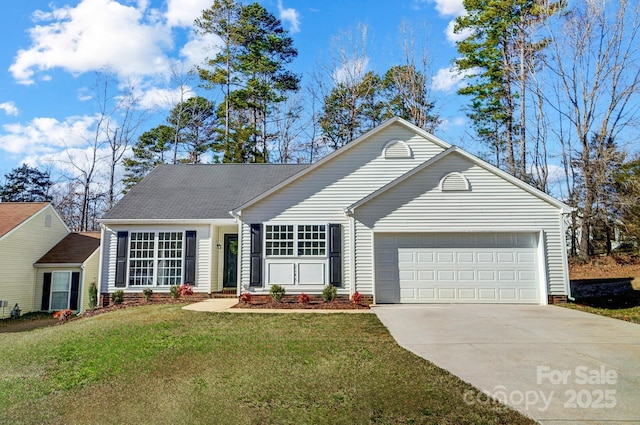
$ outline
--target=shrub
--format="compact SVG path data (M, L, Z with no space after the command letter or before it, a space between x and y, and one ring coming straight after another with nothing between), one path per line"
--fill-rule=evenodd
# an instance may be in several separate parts
M93 309L92 310L96 308L98 303L97 286L95 282L91 282L88 289L89 293L89 309Z
M193 295L193 291L191 286L188 284L182 284L177 289L179 296L182 296Z
M330 302L334 300L336 298L337 292L337 288L332 285L328 285L323 289L322 294L323 300L326 302Z
M150 301L153 293L153 290L150 288L145 288L144 290L143 288L143 293L145 301L148 302Z
M354 304L360 304L362 297L360 293L356 291L352 296L351 298L351 302Z
M122 304L122 303L124 300L124 291L122 290L116 290L111 296L112 302L115 304Z
M302 304L308 304L310 301L310 299L308 295L303 292L298 296L298 302Z
M252 299L252 296L250 292L245 292L240 295L240 301L249 303Z
M179 286L177 285L172 285L170 288L170 294L173 299L178 299L180 295L179 290L178 292Z
M281 301L286 292L285 288L279 285L273 285L270 289L270 294L271 298L275 301Z

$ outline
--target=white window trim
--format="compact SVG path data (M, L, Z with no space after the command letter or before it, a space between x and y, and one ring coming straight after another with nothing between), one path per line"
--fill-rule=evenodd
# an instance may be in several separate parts
M287 223L264 223L264 235L262 242L262 247L265 259L324 259L329 257L329 224L316 222L310 223L299 222L297 223L285 222ZM315 225L320 226L324 226L324 236L325 248L324 246L325 253L321 255L298 255L298 226L313 226ZM290 256L286 255L267 255L267 226L293 226L293 255Z
M181 277L181 282L184 278L185 259L186 251L185 247L186 239L186 230L131 230L129 234L127 246L127 259L126 288L130 289L145 288L170 288L172 285L158 285L158 265L159 259L158 255L159 243L159 233L182 233L182 238L181 269L180 273ZM130 264L131 258L130 254L131 246L131 235L134 233L154 233L154 251L152 259L153 263L153 273L152 284L148 285L130 285L130 273L131 269Z
M70 305L70 301L72 286L72 271L62 270L51 271L51 286L49 295L50 303L50 309L53 310L69 309ZM66 306L62 308L53 308L53 297L54 287L53 283L55 274L68 274L68 285ZM55 292L61 292L60 290Z

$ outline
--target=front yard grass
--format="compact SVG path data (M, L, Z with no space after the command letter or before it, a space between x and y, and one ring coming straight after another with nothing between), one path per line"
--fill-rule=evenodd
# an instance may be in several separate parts
M592 298L586 298L563 304L559 304L566 307L594 314L596 314L640 324L640 290L632 290L622 294Z
M445 371L399 347L375 315L332 314L328 315L202 313L182 310L177 305L154 305L127 309L33 331L0 335L0 423L25 424L124 424L534 424L532 420L494 402L467 404L463 396L472 387Z

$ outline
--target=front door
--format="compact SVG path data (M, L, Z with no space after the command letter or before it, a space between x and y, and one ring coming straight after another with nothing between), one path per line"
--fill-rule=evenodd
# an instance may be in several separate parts
M238 243L238 234L226 234L224 237L224 259L223 282L223 287L237 287L237 265Z

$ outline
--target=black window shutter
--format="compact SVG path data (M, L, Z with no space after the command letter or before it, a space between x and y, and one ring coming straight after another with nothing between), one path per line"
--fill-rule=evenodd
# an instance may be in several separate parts
M196 278L195 280L196 272L196 231L185 231L185 270L184 283L192 285L196 285Z
M262 286L262 224L251 224L250 227L251 231L250 250L250 286Z
M126 276L127 264L128 232L124 231L117 233L117 241L116 264L116 268L115 287L126 287L126 281L125 283Z
M50 295L51 289L52 273L48 272L44 273L42 297L41 310L48 311L50 306Z
M78 305L80 276L80 272L72 272L71 286L70 303L69 310L78 310Z
M329 272L330 284L338 287L342 286L342 245L341 224L329 224Z

